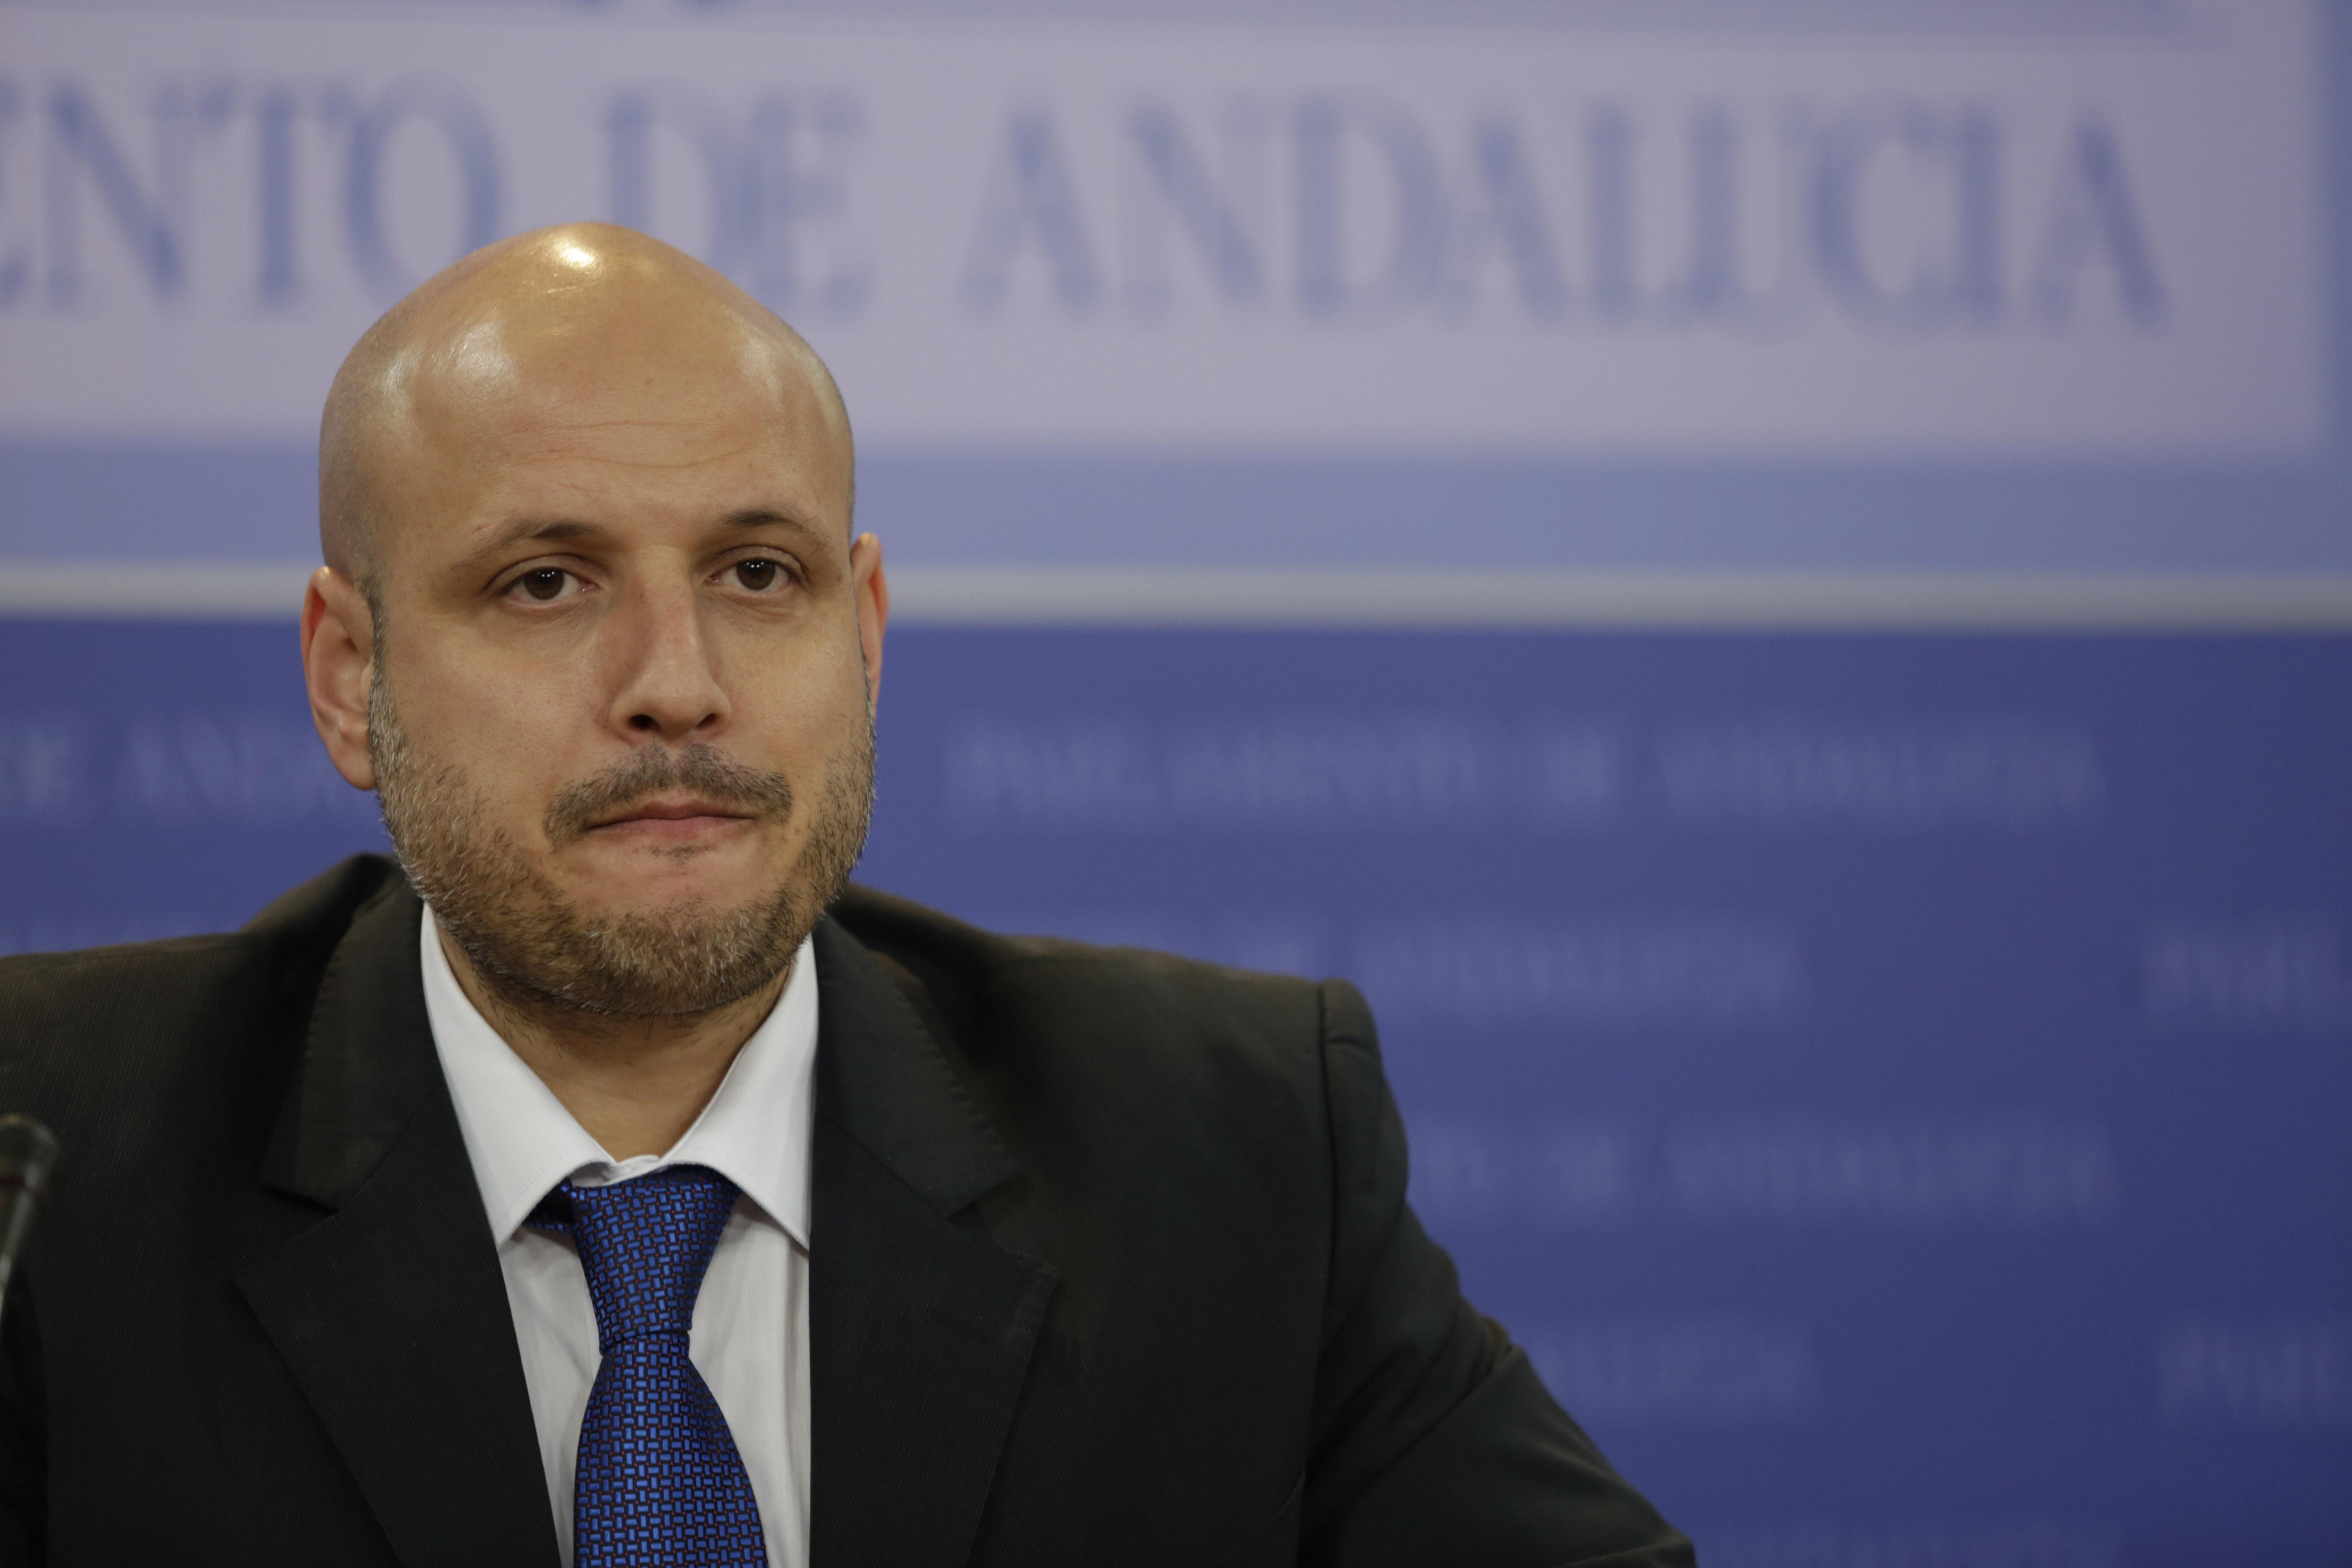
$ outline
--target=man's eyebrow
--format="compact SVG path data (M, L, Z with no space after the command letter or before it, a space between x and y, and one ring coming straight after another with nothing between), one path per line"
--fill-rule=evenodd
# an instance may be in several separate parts
M466 558L468 565L487 561L508 551L516 544L527 542L567 542L593 536L605 531L597 525L576 520L524 517L509 521Z
M744 530L766 527L780 527L813 539L821 537L821 531L804 520L787 512L765 508L742 510L721 520L720 527L730 530Z
M524 517L513 519L498 529L467 558L468 564L486 562L523 542L564 542L606 535L608 531L600 524L573 519ZM822 530L792 513L770 508L751 508L730 513L718 521L721 531L733 531L769 527L780 527L814 541L822 538Z

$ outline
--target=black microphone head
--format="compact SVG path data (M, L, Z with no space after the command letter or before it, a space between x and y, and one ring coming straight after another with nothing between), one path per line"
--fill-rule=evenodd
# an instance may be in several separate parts
M19 1114L0 1115L0 1300L5 1300L13 1267L28 1237L36 1211L59 1153L59 1142L51 1131L37 1120Z
M0 1187L16 1187L37 1195L44 1189L59 1153L59 1141L44 1123L23 1114L0 1114Z

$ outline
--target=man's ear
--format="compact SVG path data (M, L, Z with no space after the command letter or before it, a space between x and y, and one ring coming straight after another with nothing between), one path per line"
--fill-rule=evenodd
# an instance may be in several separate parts
M853 543L851 556L852 578L860 641L870 700L879 693L884 637L889 605L889 592L882 560L882 547L878 537L871 532L860 535Z
M373 618L366 600L354 584L331 568L322 566L309 580L301 616L302 654L308 695L315 724L337 772L356 789L373 790L376 783L369 744L368 702L374 647Z

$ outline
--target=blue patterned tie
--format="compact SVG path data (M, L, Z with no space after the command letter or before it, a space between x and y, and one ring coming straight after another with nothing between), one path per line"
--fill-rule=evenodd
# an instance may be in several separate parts
M767 1557L755 1497L724 1415L688 1354L693 1308L715 1247L739 1192L732 1183L707 1167L675 1166L613 1185L583 1187L565 1181L533 1212L531 1225L570 1235L578 1249L598 1323L602 1361L582 1421L574 1497L574 1568L765 1568Z

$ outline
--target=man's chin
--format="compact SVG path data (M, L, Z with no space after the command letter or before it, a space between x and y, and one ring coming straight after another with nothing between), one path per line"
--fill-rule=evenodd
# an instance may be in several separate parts
M755 825L728 818L722 826L706 826L714 819L695 819L690 823L638 823L593 830L552 857L551 880L582 909L624 911L698 903L734 907L772 896L784 875L776 852Z
M687 886L651 885L651 879L617 887L603 883L582 888L577 896L566 900L576 919L600 927L677 930L733 926L776 903L780 890L772 882L754 887L740 886L733 878Z
M595 877L564 885L564 900L576 917L609 926L693 926L718 924L773 905L782 891L775 879L735 875L685 875L665 867L662 873Z
M787 968L809 918L789 887L770 879L746 888L731 876L688 879L623 876L583 879L566 886L541 888L537 910L476 910L477 962L530 991L586 1012L648 1017L705 1012L755 992Z

